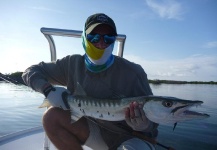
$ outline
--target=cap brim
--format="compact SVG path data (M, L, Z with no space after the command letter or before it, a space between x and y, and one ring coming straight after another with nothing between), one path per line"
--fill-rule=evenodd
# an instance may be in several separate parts
M92 25L86 30L86 34L87 34L91 33L94 28L99 25L103 23L97 23Z
M97 26L101 24L106 24L104 23L96 23L92 25L86 30L86 34L87 34L91 33L93 29ZM116 35L117 35L116 30L114 28L115 34ZM107 24L107 25L111 26L108 24ZM112 26L112 28L113 28L113 27Z

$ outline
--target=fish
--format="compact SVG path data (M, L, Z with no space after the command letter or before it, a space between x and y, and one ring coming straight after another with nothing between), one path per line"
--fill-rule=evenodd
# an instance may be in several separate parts
M147 118L151 121L160 124L165 125L174 124L174 129L178 122L188 121L198 119L204 119L209 117L208 114L191 111L190 108L199 106L204 102L199 100L187 100L174 97L164 96L159 96L153 95L134 97L126 97L120 96L120 98L110 99L99 99L87 96L85 92L82 87L78 85L76 90L73 95L66 94L65 98L68 103L70 107L71 113L71 119L76 121L83 116L92 117L96 119L104 120L109 121L121 121L125 120L125 111L129 106L132 102L138 102L139 104L143 104L143 109ZM50 105L49 101L46 98L40 107L40 108L45 107L49 107Z

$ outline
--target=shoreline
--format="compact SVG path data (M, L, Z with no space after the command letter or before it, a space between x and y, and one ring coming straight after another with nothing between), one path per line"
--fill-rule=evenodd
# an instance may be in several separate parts
M183 81L169 80L165 80L153 79L155 80L148 79L148 82L152 84L217 84L217 81ZM5 74L0 73L0 75L6 76L10 79L17 81L18 81L18 85L20 82L20 84L24 84L23 80L22 79L22 73L24 72L17 72L9 74L3 75ZM0 81L4 81L4 79L0 77Z
M217 84L217 82L213 81L183 81L169 80L161 80L155 79L157 80L149 80L148 79L149 83L156 84Z

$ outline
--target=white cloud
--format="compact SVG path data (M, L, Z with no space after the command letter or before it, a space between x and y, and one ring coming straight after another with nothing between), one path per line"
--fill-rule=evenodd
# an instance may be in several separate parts
M211 41L206 43L202 46L205 48L217 48L217 41Z
M174 0L162 0L158 1L154 0L145 0L147 4L153 11L155 13L161 17L161 18L172 19L181 20L182 18L182 16L184 12L181 4L177 2Z
M129 56L124 56L131 61L141 65L143 67L147 74L149 79L175 80L186 81L217 81L217 57L215 56L207 56L197 55L182 59L176 60L153 61L147 61L142 58L138 56L128 55Z

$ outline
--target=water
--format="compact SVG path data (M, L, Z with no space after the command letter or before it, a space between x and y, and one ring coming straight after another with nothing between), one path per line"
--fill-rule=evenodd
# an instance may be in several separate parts
M173 96L175 97L193 100L201 100L205 103L200 107L193 110L209 114L212 117L202 120L197 120L180 123L176 127L175 131L172 131L172 126L159 126L159 130L158 141L163 144L177 149L178 150L217 150L217 108L217 85L210 85L204 84L200 85L194 84L183 84L179 85L165 84L159 85L151 85L152 90L155 95Z
M11 133L41 125L41 116L42 116L45 109L39 109L38 106L42 103L43 99L43 95L36 92L27 87L22 85L18 86L13 84L2 82L0 82L0 119L1 117L0 124L0 136Z
M155 85L151 84L152 91L155 95L170 96L187 99L196 100L200 100L205 101L203 105L195 110L205 113L209 114L211 117L207 119L201 120L190 121L178 124L174 132L173 130L173 126L159 126L159 134L157 140L164 145L172 147L178 150L216 150L217 148L217 94L217 85L201 85L187 84L181 85L165 84ZM10 83L0 82L0 119L0 136L41 125L41 118L45 109L39 109L38 107L42 102L44 98L42 94L35 92L29 88L25 86L18 86ZM158 150L163 150L161 147L157 147Z

